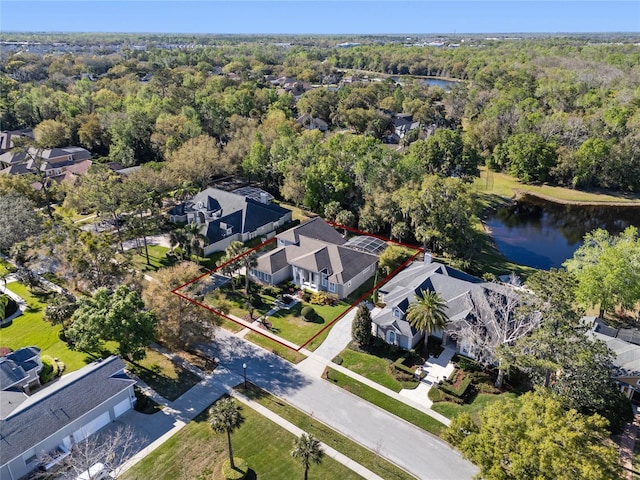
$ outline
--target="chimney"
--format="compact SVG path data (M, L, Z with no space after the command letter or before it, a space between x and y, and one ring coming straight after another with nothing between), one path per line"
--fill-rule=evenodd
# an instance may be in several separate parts
M260 192L260 202L264 204L270 204L269 195L267 192Z
M431 252L424 251L424 263L427 264L431 264L432 262L432 256Z

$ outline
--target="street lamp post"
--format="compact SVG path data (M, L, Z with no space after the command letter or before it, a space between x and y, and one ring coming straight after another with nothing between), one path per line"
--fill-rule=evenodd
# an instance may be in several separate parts
M247 366L246 363L243 363L242 368L243 366L244 382L244 388L246 391L247 386L247 382L246 371Z

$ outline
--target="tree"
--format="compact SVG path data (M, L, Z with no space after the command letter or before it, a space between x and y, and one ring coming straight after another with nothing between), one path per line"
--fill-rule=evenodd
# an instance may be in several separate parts
M395 245L391 245L386 248L379 257L378 266L384 276L388 276L393 272L412 256L406 248Z
M537 327L542 319L540 313L517 309L521 303L520 296L508 287L501 288L496 285L493 289L486 289L471 295L471 301L473 305L471 314L459 322L455 328L458 338L468 344L474 353L475 359L479 364L485 367L498 366L498 374L495 384L496 388L501 388L504 378L505 371L509 366L509 353L507 347L511 346L519 339L527 335Z
M625 309L633 309L640 300L640 238L636 227L630 226L618 236L614 236L602 229L593 230L585 235L583 244L574 253L573 257L564 263L567 269L574 274L577 280L576 298L581 304L592 307L599 304L599 316L603 317L605 313L618 305Z
M214 404L211 408L209 414L211 427L216 433L227 433L229 460L231 468L235 469L231 437L231 433L242 425L245 420L241 413L241 407L231 398L223 398Z
M101 349L103 342L108 341L118 342L118 352L126 359L139 360L145 357L145 347L153 340L156 320L154 315L146 309L139 293L122 284L112 294L107 288L99 288L91 298L82 299L78 308L72 316L72 323L67 332L67 337L74 342L73 348L88 352L94 352Z
M320 443L314 436L304 433L294 441L294 448L291 453L292 457L299 459L304 469L304 480L308 480L308 473L311 463L320 464L324 455L324 452Z
M362 347L370 344L372 340L372 319L368 308L365 303L361 303L358 308L352 324L352 340Z
M556 146L545 141L540 135L533 133L522 133L511 136L504 145L501 151L506 155L506 161L509 173L526 182L539 181L543 181L547 180L550 170L556 163L557 159Z
M168 154L167 168L179 182L190 182L201 190L206 188L213 177L233 173L233 167L226 159L226 157L222 155L215 139L206 135L202 135L187 140L184 144L172 152Z
M50 302L46 306L44 314L44 318L53 324L62 324L72 316L78 306L75 297L70 294L56 294Z
M428 338L434 330L440 329L444 329L448 320L447 314L445 313L446 303L437 292L429 290L422 290L414 303L411 303L407 311L406 317L411 326L424 333L424 349L427 350Z
M120 425L116 428L104 429L82 441L74 444L59 473L66 473L71 478L75 478L88 470L97 463L102 463L106 471L111 472L112 478L118 478L122 473L122 465L145 445L145 437L128 425ZM37 474L36 478L50 478L50 472L44 472ZM48 460L46 457L42 459L46 464ZM87 478L87 480L94 480L94 478Z
M69 134L67 126L65 123L54 120L44 120L35 127L33 131L36 141L41 145L47 148L64 147L68 146L69 138Z
M6 317L6 307L8 306L10 298L6 295L4 294L0 294L0 320L4 320Z
M487 480L516 480L527 478L546 480L571 480L577 478L588 480L612 480L620 478L618 451L614 443L608 438L607 421L599 415L583 416L573 409L567 410L558 398L540 391L526 393L519 398L495 402L484 409L480 415L480 425L476 426L471 420L469 414L460 415L453 420L445 437L461 450L464 456L480 467L480 475Z
M231 275L241 268L245 268L245 291L248 296L250 285L249 276L249 271L257 265L257 255L255 252L244 246L243 242L233 240L225 250L225 256L222 260L228 261L233 259L237 260L227 265L232 271Z
M156 281L146 283L143 288L142 297L148 309L155 314L157 320L156 329L158 339L170 348L188 349L194 343L200 341L211 341L217 318L213 313L194 304L170 292L200 275L200 270L196 264L189 262L183 262L174 266L158 270L154 276Z
M36 235L41 231L42 227L41 215L35 209L35 205L25 197L17 194L0 195L0 250L8 250L14 245L25 240L31 236Z

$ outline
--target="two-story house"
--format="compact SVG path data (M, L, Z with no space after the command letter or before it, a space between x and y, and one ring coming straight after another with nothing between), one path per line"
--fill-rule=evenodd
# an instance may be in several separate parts
M292 212L272 202L273 196L259 189L253 188L229 192L214 188L209 188L194 196L194 198L171 209L169 213L171 222L194 223L201 226L200 232L207 242L204 249L204 254L209 255L214 252L224 250L232 241L245 241L263 236L272 237L276 229L291 221L292 217Z
M378 256L356 247L353 242L346 240L341 234L319 217L317 217L277 235L277 248L259 257L255 268L249 271L254 280L273 285L290 280L300 288L315 291L324 291L334 294L339 298L345 298L375 274L377 266ZM387 244L374 238L384 246L377 245L373 251L380 252Z

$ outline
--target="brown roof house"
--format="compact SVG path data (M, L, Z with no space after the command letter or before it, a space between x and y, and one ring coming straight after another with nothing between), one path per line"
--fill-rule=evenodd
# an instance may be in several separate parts
M340 298L346 298L375 273L379 256L353 248L341 234L319 217L317 217L302 224L277 235L277 248L259 257L256 267L249 271L254 280L273 285L289 280L301 288L313 291L325 291L336 295Z

